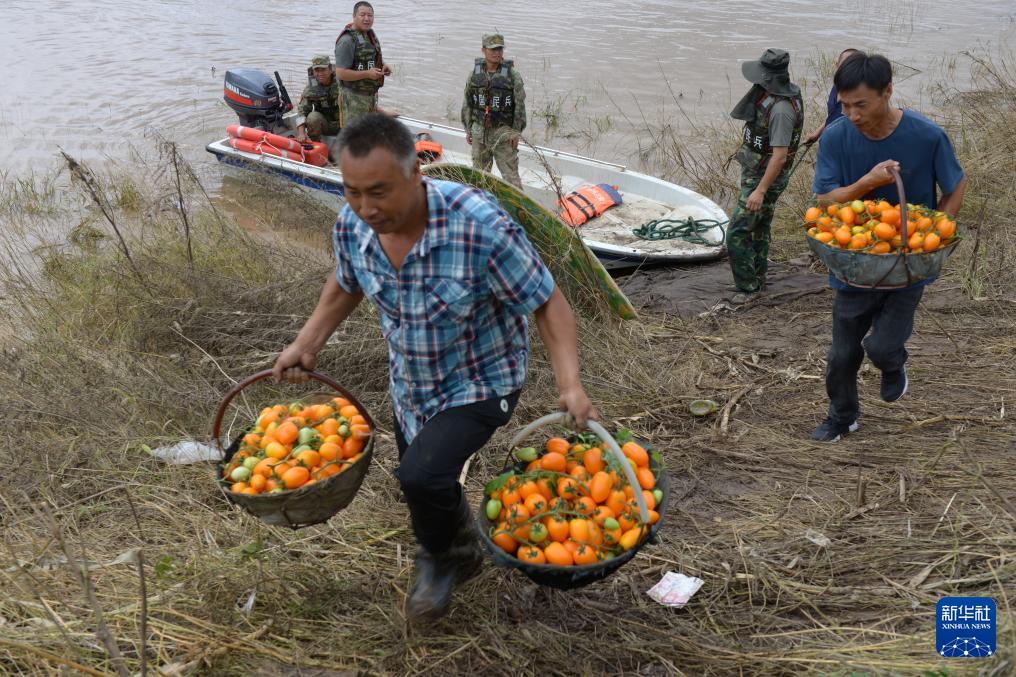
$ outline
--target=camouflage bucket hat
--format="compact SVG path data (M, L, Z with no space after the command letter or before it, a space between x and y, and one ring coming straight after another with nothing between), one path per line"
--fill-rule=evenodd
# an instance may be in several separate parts
M765 51L758 61L745 61L741 66L744 77L750 82L759 85L772 94L780 96L797 96L801 90L794 84L790 82L789 73L789 66L790 58L789 53L783 50L770 48Z
M482 38L482 47L491 49L496 48L504 48L504 39L502 35L496 33L494 34L485 34Z
M318 55L313 58L312 63L312 69L325 68L331 68L330 56L326 55Z

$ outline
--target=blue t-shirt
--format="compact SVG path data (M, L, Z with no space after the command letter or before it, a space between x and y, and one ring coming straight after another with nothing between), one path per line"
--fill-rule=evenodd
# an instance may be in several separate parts
M905 110L898 126L888 137L880 140L866 138L847 118L841 117L825 129L821 137L812 189L815 194L821 195L856 182L880 162L891 159L899 162L907 202L935 208L938 203L936 185L943 195L955 190L964 175L949 139L941 127L916 112ZM863 199L885 199L892 203L900 202L895 182L880 187L863 196ZM830 274L830 285L836 289L857 289L846 285Z
M827 105L827 118L825 122L825 126L828 127L832 122L841 117L843 117L842 112L842 105L838 99L838 91L835 85L830 90Z

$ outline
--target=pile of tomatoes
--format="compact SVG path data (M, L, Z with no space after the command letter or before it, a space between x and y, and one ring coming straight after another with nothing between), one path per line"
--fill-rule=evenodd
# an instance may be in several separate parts
M905 253L916 254L935 251L952 243L957 235L957 224L947 214L919 205L908 204L905 210L884 200L856 200L849 203L832 203L825 207L810 207L805 214L808 236L835 248L854 250L879 255ZM906 215L906 241L904 241L904 210Z
M223 480L230 483L230 492L252 495L276 494L299 489L343 472L360 459L371 433L370 426L358 408L345 398L336 397L328 401L312 404L297 402L266 407L261 412L254 426L243 436L238 449L224 469Z
M514 455L526 469L505 472L486 486L484 511L491 524L488 534L497 547L527 563L561 566L586 565L611 559L641 543L660 516L655 508L663 502L663 492L656 487L657 478L650 468L650 455L636 441L626 441L622 450L638 481L639 487L631 487L617 460L593 441L576 436L571 440L556 436L547 441L542 452L532 447L515 449ZM648 510L648 523L643 523L635 498L635 491L641 492Z

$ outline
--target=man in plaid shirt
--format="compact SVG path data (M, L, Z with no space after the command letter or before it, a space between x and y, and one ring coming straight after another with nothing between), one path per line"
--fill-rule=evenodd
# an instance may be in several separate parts
M344 128L339 138L341 167L347 202L336 223L333 240L337 263L336 274L327 279L317 306L293 343L284 349L274 367L276 378L303 381L328 338L366 295L375 304L389 349L390 385L400 463L397 473L420 548L416 557L416 576L406 610L412 618L435 618L447 612L453 584L473 574L482 560L469 507L457 479L466 460L484 445L496 429L509 421L525 379L529 351L527 315L533 313L554 371L562 409L567 410L579 426L598 415L580 383L575 322L571 308L522 230L486 193L460 184L421 177L412 134L400 122L383 114L368 114Z

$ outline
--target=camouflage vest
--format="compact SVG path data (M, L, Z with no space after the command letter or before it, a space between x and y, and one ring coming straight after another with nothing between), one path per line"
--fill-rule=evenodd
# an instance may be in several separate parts
M338 95L339 94L337 77L333 75L332 82L327 86L322 86L312 74L311 81L303 93L303 99L310 104L312 110L322 113L327 120L338 122L339 118Z
M745 123L742 133L742 144L735 156L746 172L763 174L772 155L769 136L770 113L774 105L781 100L789 100L796 114L791 142L788 148L787 160L782 172L788 171L799 146L804 126L803 101L800 95L793 97L776 96L765 92L756 102L755 121Z
M514 119L515 104L514 93L514 78L512 77L513 61L504 60L496 72L487 74L484 58L477 58L470 81L468 100L475 119L483 122L485 128L492 128L503 125L512 126Z
M366 34L361 31L353 29L351 23L345 27L336 40L336 45L347 32L355 40L354 59L350 69L360 71L383 67L383 63L380 42L373 30L368 30ZM341 81L342 86L359 93L368 94L375 94L383 84L383 79L377 81L369 79L354 81Z

